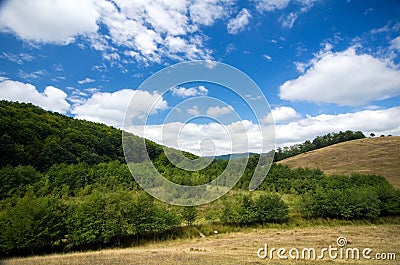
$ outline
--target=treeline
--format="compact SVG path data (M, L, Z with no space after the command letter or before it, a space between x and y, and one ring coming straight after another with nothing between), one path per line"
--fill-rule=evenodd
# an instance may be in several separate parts
M383 177L371 175L354 174L350 177L344 176L335 176L329 177L324 186L318 186L314 191L308 191L302 195L301 212L304 217L311 218L319 217L322 218L331 218L352 220L357 219L374 219L381 216L400 216L400 191L393 188Z
M173 235L174 230L181 226L181 218L178 212L170 209L163 205L156 204L152 197L143 192L133 192L128 190L102 191L95 189L87 196L76 198L61 198L53 194L42 196L38 196L30 190L23 196L3 205L0 217L0 256L38 254L48 252L90 249L113 246L121 246L125 243L147 238L161 238Z
M182 232L182 222L187 220L190 225L195 218L193 211L189 211L185 208L167 205L156 201L140 189L130 173L126 164L115 161L93 165L87 163L54 165L46 172L39 172L31 166L4 167L0 171L1 190L0 215L0 256L40 254L57 251L66 251L130 245L146 240L162 239L179 236ZM267 193L255 198L249 196L239 197L228 194L224 199L224 210L218 211L215 221L230 224L251 225L256 223L281 222L287 220L287 206L277 194L271 195ZM279 207L284 207L279 216Z
M339 133L329 133L323 136L317 136L314 140L310 141L308 140L301 144L293 145L289 147L280 147L276 150L274 160L275 162L294 156L310 151L314 150L339 143L348 141L352 140L365 138L365 135L360 131L353 132L353 131L348 130L344 132L340 131Z

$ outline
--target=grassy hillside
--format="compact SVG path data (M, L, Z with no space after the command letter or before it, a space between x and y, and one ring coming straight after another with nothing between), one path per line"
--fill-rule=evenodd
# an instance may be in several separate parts
M350 175L351 173L374 174L384 176L395 188L400 188L400 136L388 136L390 137L367 138L341 143L305 153L280 161L279 163L290 166L292 168L302 167L315 168L319 168L329 175L340 174Z
M32 265L47 264L62 264L66 265L79 264L87 265L96 264L145 264L150 265L167 264L185 264L189 265L208 264L317 264L398 264L399 254L399 244L397 232L400 228L399 225L362 225L356 226L322 227L282 229L253 229L247 232L223 234L202 238L187 239L164 242L151 243L147 245L134 248L124 249L105 250L82 253L75 253L63 255L53 255L11 259L3 261L5 265L28 264ZM279 259L275 252L272 260L258 258L256 251L267 243L270 249L282 247L288 250L294 247L300 249L314 247L320 255L321 248L330 246L337 247L336 240L339 236L344 236L348 242L348 248L357 248L362 250L367 247L372 249L371 257L373 260L362 259L358 260L330 259L326 252L324 260L294 260L290 258L286 260ZM396 253L396 260L376 260L373 255L377 253Z

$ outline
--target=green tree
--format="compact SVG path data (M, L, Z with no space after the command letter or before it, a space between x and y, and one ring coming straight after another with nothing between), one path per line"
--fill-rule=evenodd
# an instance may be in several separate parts
M192 226L197 216L197 208L194 206L187 206L182 209L181 213L182 219L186 221L188 226Z
M24 197L17 200L15 206L8 206L5 211L1 216L0 221L2 228L0 231L0 247L2 254L32 254L47 251L53 247L57 242L61 243L66 234L65 225L65 206L57 199L53 197L41 197L37 198L32 192L28 192Z
M277 223L281 223L287 220L288 216L288 207L287 205L278 194L274 193L269 193L267 194L263 194L257 197L254 201L254 205L256 216L255 221L259 223L266 223L270 222Z

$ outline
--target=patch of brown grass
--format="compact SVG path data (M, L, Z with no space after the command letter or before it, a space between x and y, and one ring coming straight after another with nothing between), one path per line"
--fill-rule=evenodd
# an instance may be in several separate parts
M150 265L161 264L186 264L190 265L213 264L323 264L399 264L395 261L359 260L332 260L326 255L324 260L281 260L276 257L272 261L268 258L264 260L257 257L257 250L267 243L270 247L291 249L293 246L299 249L312 247L319 250L330 245L337 247L336 240L339 235L347 238L349 247L363 249L367 247L373 250L371 257L377 252L386 253L395 253L398 261L400 257L400 237L399 233L400 225L362 225L360 226L318 227L308 228L278 229L254 229L249 232L222 234L204 238L153 243L144 246L126 249L118 249L60 255L52 255L35 257L11 259L4 261L4 265L25 264L55 264L68 265L81 264L85 265L100 264L146 264Z
M384 177L396 188L400 188L400 136L385 137L367 138L345 142L312 151L289 158L278 162L289 166L292 168L302 167L315 168L319 168L329 175L340 174L349 175L353 173L372 174L380 175Z

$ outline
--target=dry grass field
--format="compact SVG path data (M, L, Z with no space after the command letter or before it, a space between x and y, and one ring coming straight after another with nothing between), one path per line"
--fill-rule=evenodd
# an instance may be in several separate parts
M123 249L115 249L89 252L10 259L3 261L3 265L29 264L34 265L45 264L70 265L81 264L85 265L100 264L145 264L149 265L164 264L168 265L183 264L193 265L224 264L400 264L400 225L353 225L351 226L325 227L283 229L255 229L245 232L215 235L208 237L152 243L138 247ZM358 260L330 259L327 252L324 260L294 260L289 257L287 260L281 260L275 255L273 259L260 259L257 255L257 250L268 243L269 248L284 248L288 251L292 248L296 248L300 251L304 248L315 248L318 256L322 248L337 247L336 239L341 235L347 239L348 245L342 248L357 248L361 251L365 248L372 248L370 260L362 259ZM382 253L395 253L397 259L380 261L372 259L377 252Z
M293 168L300 167L319 168L329 175L338 174L343 174L348 175L352 173L374 174L384 176L396 189L400 188L400 136L385 137L367 138L341 143L305 153L283 160L277 163L285 164Z

